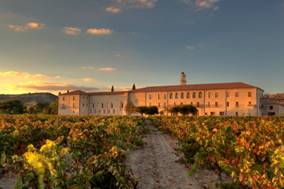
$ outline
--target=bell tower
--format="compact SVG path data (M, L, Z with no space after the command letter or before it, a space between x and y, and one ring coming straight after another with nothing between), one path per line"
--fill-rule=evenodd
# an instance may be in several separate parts
M184 72L181 72L180 77L180 85L186 85L187 84L186 80L186 76Z
M183 72L181 72L180 79L180 85L186 85L187 83L186 74Z

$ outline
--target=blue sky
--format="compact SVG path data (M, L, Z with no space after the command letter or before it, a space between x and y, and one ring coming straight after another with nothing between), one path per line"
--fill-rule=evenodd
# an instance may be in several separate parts
M81 0L0 0L0 93L14 93L48 91L55 93L69 89L98 90L107 90L112 84L118 89L130 88L133 82L139 87L153 85L178 84L179 74L182 70L187 73L189 83L200 83L242 81L261 87L267 92L284 92L284 86L284 0Z

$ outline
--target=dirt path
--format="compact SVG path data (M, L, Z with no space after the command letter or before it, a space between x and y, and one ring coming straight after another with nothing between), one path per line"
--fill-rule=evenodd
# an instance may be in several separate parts
M163 133L154 127L152 126L147 126L151 132L144 137L145 145L143 148L130 153L127 157L126 161L126 165L131 169L135 177L137 177L138 183L138 189L199 189L201 188L195 177L188 176L188 169L183 165L178 162L179 159L178 154L175 150L177 146L177 141L168 135Z

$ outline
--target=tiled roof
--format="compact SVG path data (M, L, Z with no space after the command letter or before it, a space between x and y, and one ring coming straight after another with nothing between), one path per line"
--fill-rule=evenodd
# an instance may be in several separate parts
M105 95L120 95L128 93L128 91L116 91L112 92L100 92L88 93L88 95L98 95L96 96Z
M245 83L239 82L233 82L231 83L218 83L200 84L182 85L163 86L157 86L141 88L134 91L135 92L147 92L166 91L173 91L192 90L207 90L226 89L231 89L250 88L259 88Z
M96 96L105 95L121 95L125 94L129 92L148 92L167 91L174 91L193 90L207 90L226 89L232 89L251 88L257 88L261 90L263 90L255 86L240 82L233 82L229 83L218 83L200 84L180 85L159 86L156 86L141 88L135 90L125 91L104 92L99 92L87 93L79 90L70 92L68 93L60 94L63 95L98 95Z
M85 92L80 90L74 90L76 91L72 91L61 94L59 95L84 95L89 94Z

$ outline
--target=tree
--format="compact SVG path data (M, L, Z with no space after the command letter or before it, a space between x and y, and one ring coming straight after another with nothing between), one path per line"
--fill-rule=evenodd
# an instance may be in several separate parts
M0 113L9 114L20 114L24 113L24 106L22 102L18 100L12 100L14 101L10 101L2 102L0 104Z
M181 105L179 106L174 106L171 110L170 109L171 113L175 114L175 115L179 113L183 115L183 116L188 115L190 114L195 115L197 114L198 110L197 108L191 105Z
M158 110L159 109L155 106L149 106L151 107L143 106L139 106L141 107L136 107L136 112L140 113L142 115L146 114L147 115L154 115L159 113Z
M136 90L136 87L135 82L132 87L132 90Z

